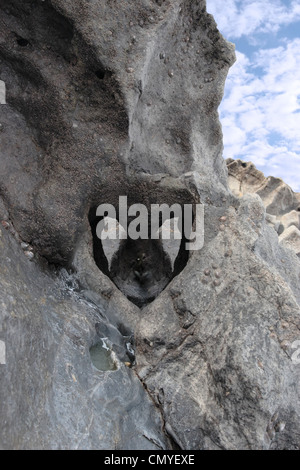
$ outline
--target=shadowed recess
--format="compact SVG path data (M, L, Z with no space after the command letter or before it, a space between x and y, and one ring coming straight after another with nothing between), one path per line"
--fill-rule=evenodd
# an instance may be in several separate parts
M93 253L96 264L103 273L108 276L126 297L140 308L151 302L162 292L172 279L180 273L186 265L188 260L188 251L184 249L186 241L184 237L180 240L171 239L167 240L157 239L140 239L134 240L130 238L118 240L100 240L96 234L97 225L102 219L96 216L96 209L95 207L90 210L89 219L93 237Z

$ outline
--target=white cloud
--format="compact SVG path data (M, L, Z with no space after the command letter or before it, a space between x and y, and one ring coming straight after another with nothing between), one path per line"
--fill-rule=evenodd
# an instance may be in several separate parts
M281 0L227 0L225 3L224 0L207 0L207 8L208 12L212 13L216 20L219 28L223 35L232 39L239 38L243 36L250 36L256 33L275 33L283 26L300 20L300 5L298 0L293 0L289 7Z
M239 158L252 162L266 174L280 177L296 191L300 190L300 38L289 39L280 36L279 32L283 31L288 35L293 36L292 30L281 28L300 21L300 0L226 0L207 0L207 10L213 14L220 30L227 39L238 41L243 37L242 45L244 53L236 51L237 61L231 69L226 82L224 98L219 108L224 138L224 157ZM266 44L277 44L278 47L259 49L263 45L261 33L269 33L263 37ZM246 48L247 41L253 48ZM256 53L252 52L255 45Z
M300 191L300 155L296 153L300 151L300 107L299 103L300 83L300 39L296 39L278 48L258 51L255 56L253 63L242 53L237 52L237 61L229 73L224 98L220 107L220 116L222 124L224 137L224 157L239 158L250 161L270 174L281 177L296 190Z

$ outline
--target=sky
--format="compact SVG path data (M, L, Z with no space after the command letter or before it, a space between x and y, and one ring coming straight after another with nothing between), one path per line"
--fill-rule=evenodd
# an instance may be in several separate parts
M224 149L223 158L239 158L245 161L251 161L267 176L281 177L295 191L300 192L300 0L207 0L207 12L212 13L223 36L229 41L235 44L237 61L230 69L225 86L224 97L219 109L220 118L223 130Z

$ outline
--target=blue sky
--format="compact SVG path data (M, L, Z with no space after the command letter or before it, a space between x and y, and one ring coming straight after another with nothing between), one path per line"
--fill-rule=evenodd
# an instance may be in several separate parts
M296 191L300 191L300 0L207 0L207 11L213 14L220 31L226 39L235 44L237 61L230 70L226 83L224 97L219 109L224 138L224 158L240 158L246 161L252 161L266 176L270 175L280 177Z

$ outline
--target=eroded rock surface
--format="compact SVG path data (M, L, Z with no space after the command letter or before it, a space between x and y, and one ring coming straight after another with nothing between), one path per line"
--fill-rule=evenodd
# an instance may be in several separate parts
M6 105L1 107L1 192L16 228L24 239L32 242L45 257L54 262L70 261L77 241L82 231L82 221L92 206L105 202L113 203L119 195L133 194L134 203L143 202L150 195L136 174L169 174L176 177L190 170L200 170L204 182L226 185L226 169L219 156L222 150L221 129L217 114L217 108L222 96L225 77L234 57L232 49L220 35L211 16L206 13L204 1L135 1L117 2L113 1L19 0L2 0L1 5L1 34L0 38L1 78L6 84ZM132 177L137 178L138 188L132 189Z
M6 104L0 104L0 127L1 305L0 340L6 344L5 362L0 364L1 447L19 449L43 448L124 449L300 449L299 365L296 345L300 337L300 261L294 251L286 249L267 219L278 215L272 209L279 204L285 234L292 227L296 208L289 190L267 204L267 211L257 194L238 197L228 189L226 165L222 157L222 135L217 111L228 69L234 60L233 47L223 39L202 0L81 1L67 0L2 0L0 8L0 80L5 83ZM142 309L130 301L109 277L109 260L103 257L103 247L95 235L95 210L100 203L109 203L117 207L120 195L128 197L128 204L205 204L205 240L202 250L182 253L181 269L155 300ZM91 357L90 348L97 345L100 358ZM110 358L101 360L101 346ZM292 214L285 222L286 206Z
M300 194L294 192L281 178L267 177L250 162L244 162L240 160L227 159L227 163L229 179L229 187L235 196L240 197L248 193L250 194L255 193L260 196L266 208L266 222L273 227L279 236L280 242L293 249L300 258Z
M0 337L6 343L6 364L1 365L0 397L1 435L0 443L2 449L155 449L168 448L169 444L164 434L162 418L138 379L128 366L130 362L127 352L126 343L130 342L129 329L125 324L114 324L105 303L97 303L80 295L74 279L66 271L58 277L53 273L43 272L39 266L27 259L15 239L2 227L0 232L1 260L1 316ZM94 345L101 343L101 338L105 338L107 346L111 347L115 364L115 370L98 370L92 363L89 350ZM123 315L115 312L119 318Z
M181 448L199 449L240 449L299 448L298 420L300 406L294 402L292 396L299 396L299 365L292 363L293 345L299 337L299 293L300 265L295 254L291 261L278 244L278 236L264 223L264 208L258 196L249 196L242 199L239 208L229 207L219 213L216 237L206 243L204 250L192 254L188 267L152 305L142 311L138 332L138 371L157 401L162 406L167 429ZM292 288L284 279L283 267L286 262L293 271L285 276L288 280L294 276L297 281ZM273 267L262 249L267 243L272 245ZM212 217L216 209L209 209L206 217Z

